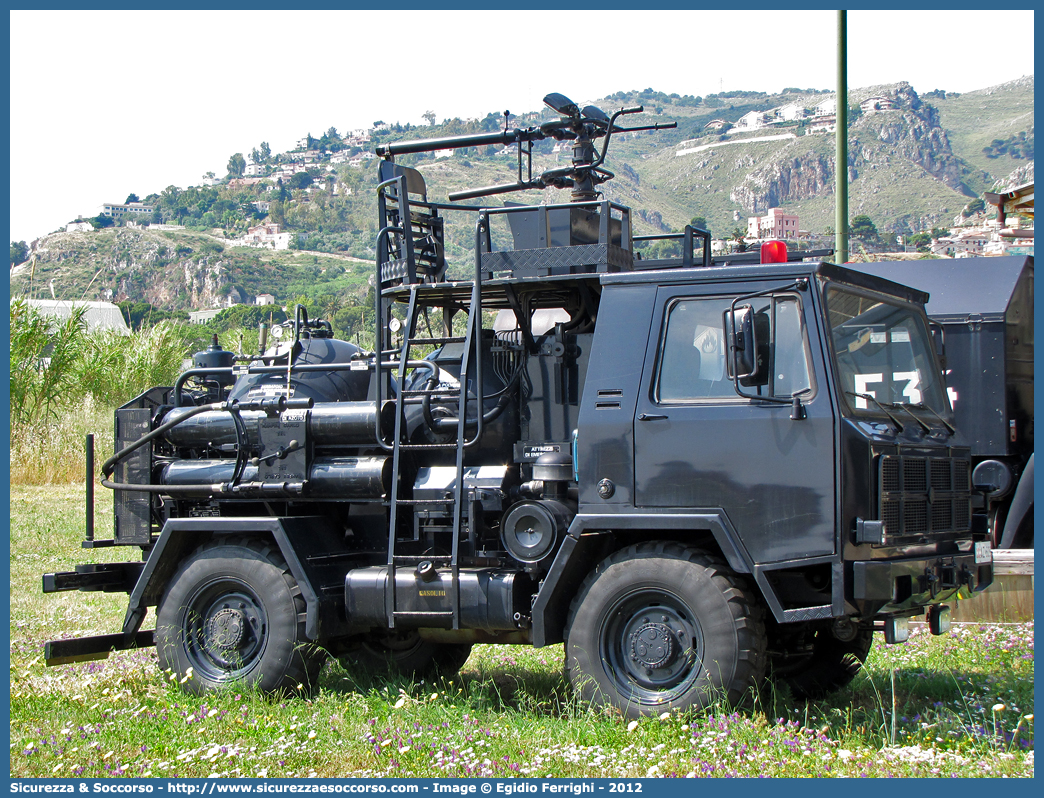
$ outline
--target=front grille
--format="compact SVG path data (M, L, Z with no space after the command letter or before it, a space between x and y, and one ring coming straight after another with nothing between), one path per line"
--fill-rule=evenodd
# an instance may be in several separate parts
M949 500L942 502L937 502L932 505L931 520L933 530L947 530L953 527L953 509Z
M881 488L882 492L892 492L901 490L900 485L900 460L896 457L883 457L881 460Z
M922 534L928 531L928 522L927 502L920 498L914 498L908 499L903 502L904 512L904 525L903 534Z
M901 468L903 476L903 490L907 492L923 492L927 490L927 463L925 459L921 458L908 458L902 458Z
M953 481L951 471L951 462L947 460L933 460L930 467L931 473L931 487L937 490L952 490Z
M971 519L970 464L967 459L934 458L886 455L879 458L879 519L884 523L886 538L925 537L947 533L969 532Z

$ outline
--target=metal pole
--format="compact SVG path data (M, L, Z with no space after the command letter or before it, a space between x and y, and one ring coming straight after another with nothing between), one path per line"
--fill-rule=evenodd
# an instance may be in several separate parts
M93 541L94 535L94 434L87 433L85 444L85 467L86 471L85 494L86 509L85 520L85 541Z
M835 259L837 263L847 262L849 257L848 244L848 184L847 167L848 157L847 134L847 24L846 11L840 9L838 13L837 44L837 83L836 106L836 138L835 239Z

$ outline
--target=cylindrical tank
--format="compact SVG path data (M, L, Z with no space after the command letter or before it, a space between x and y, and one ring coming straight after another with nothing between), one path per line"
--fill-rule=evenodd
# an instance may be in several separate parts
M309 468L306 495L317 498L352 499L375 499L385 496L390 486L392 462L388 456L360 457L316 457ZM161 483L170 486L202 485L199 497L211 495L210 486L227 483L233 476L236 461L229 459L175 461L161 468ZM246 465L238 483L251 483L256 481L258 473L257 465ZM249 495L249 491L241 491L238 495Z
M345 369L341 370L302 372L293 372L290 377L291 398L312 398L316 403L361 401L366 399L369 385L370 370L363 368L358 370ZM302 350L293 362L295 366L318 364L348 364L361 350L356 345L336 339L316 338L302 338L299 344ZM286 393L287 373L246 374L239 378L228 397L233 400L242 400Z
M528 613L533 584L526 576L515 572L490 569L459 568L460 628L492 631L513 631L519 628L517 617ZM450 627L453 619L447 614L453 607L454 580L450 569L427 569L422 576L422 568L398 567L395 573L396 626L400 628ZM388 568L383 566L352 569L345 578L345 598L347 617L352 626L361 629L386 626L386 592L389 586Z
M308 438L316 445L369 444L376 446L376 423L378 411L375 402L357 401L319 403L305 413ZM164 437L172 445L188 448L203 448L237 443L235 422L230 411L208 411L193 416L169 430ZM262 411L244 411L239 414L243 421L249 446L259 446L258 421L266 416ZM394 425L394 402L384 402L380 412L382 432L388 437ZM162 419L164 423L189 414L193 408L174 408Z

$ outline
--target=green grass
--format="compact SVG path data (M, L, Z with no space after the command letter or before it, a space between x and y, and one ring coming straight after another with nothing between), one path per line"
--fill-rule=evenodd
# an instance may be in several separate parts
M768 683L755 703L741 709L719 706L704 714L628 722L578 702L561 678L562 649L478 646L457 678L431 683L355 676L333 662L324 669L315 696L270 700L245 689L203 697L183 695L174 679L158 670L154 650L119 653L105 660L45 669L42 660L43 642L59 637L109 633L119 630L127 600L123 594L84 593L40 594L40 574L94 559L133 558L137 550L82 550L82 487L71 485L11 488L11 775L16 777L397 776L833 776L1031 776L1033 772L1033 625L965 626L939 639L919 630L907 644L885 647L878 641L862 674L848 689L807 705ZM99 537L107 527L112 499L105 491L98 498Z

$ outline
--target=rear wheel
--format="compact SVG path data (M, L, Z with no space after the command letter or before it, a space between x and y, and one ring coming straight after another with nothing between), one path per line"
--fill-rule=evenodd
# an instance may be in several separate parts
M277 548L270 542L245 538L214 541L198 548L175 573L157 609L156 639L160 668L170 669L183 679L183 689L198 695L235 684L255 685L265 693L313 689L326 654L309 643L305 636L305 604L298 586Z
M762 680L765 667L765 635L760 610L742 580L720 560L701 551L672 542L651 542L628 547L610 556L587 577L573 603L567 624L566 672L578 695L596 705L611 705L630 717L705 707L722 698L736 705Z
M390 630L378 633L340 653L341 663L349 670L360 670L370 673L383 673L422 678L453 675L464 665L470 655L472 648L471 644L437 643L422 639L416 630L399 631Z

